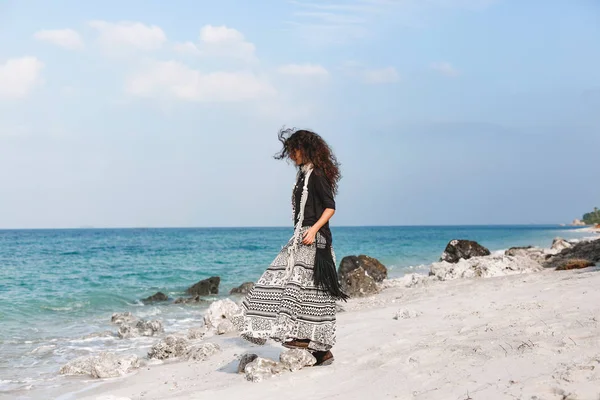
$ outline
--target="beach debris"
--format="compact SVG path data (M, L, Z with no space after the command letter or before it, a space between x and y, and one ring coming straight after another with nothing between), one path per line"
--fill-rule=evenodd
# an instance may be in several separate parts
M240 313L240 308L236 303L229 299L214 301L209 307L207 311L204 316L204 321L206 326L210 328L218 328L220 323L226 320L232 321L234 316Z
M252 362L258 358L258 355L249 353L245 353L247 354L243 354L241 358L238 366L237 371L238 374L243 373L245 372L245 368L248 364Z
M450 263L458 263L462 259L467 260L474 257L488 256L491 254L489 250L474 241L466 240L456 240L456 239L449 242L441 256L440 261L444 261Z
M121 325L125 323L131 323L136 321L138 319L130 312L123 312L121 313L114 313L111 318L111 322L117 325Z
M252 382L260 382L266 379L279 375L284 372L286 368L282 363L271 360L264 358L258 357L253 361L246 365L244 370L246 379Z
M185 356L190 360L199 361L203 361L215 354L221 351L221 349L217 344L213 343L204 343L204 344L190 348Z
M252 290L254 286L254 282L246 282L244 283L238 287L232 289L229 294L232 295L243 295L247 294Z
M394 317L395 320L404 319L411 319L419 317L423 313L412 309L409 309L403 308L398 311Z
M110 378L122 376L132 371L140 366L140 361L138 357L134 355L119 357L112 353L107 352L103 352L94 356L85 356L74 359L61 368L59 372L62 375L88 375L94 378Z
M189 341L185 338L169 335L158 343L152 346L148 353L148 357L151 359L157 359L161 360L175 358L179 358L187 355L191 347Z
M348 275L348 274L357 269L361 269L375 281L379 283L386 279L388 275L387 268L377 259L364 255L360 255L358 256L347 256L342 259L338 272L340 281L343 281Z
M143 303L146 304L156 302L161 302L166 301L168 300L168 296L161 292L157 292L157 293L142 300Z
M123 339L132 338L143 336L154 336L158 333L164 332L164 330L162 322L158 320L153 320L149 321L143 320L139 320L134 324L122 324L118 331L118 336Z
M207 296L217 294L219 293L220 277L217 276L206 279L200 281L195 284L187 289L186 293L193 296L199 295L200 296Z
M559 271L566 270L581 269L591 267L595 265L596 264L588 260L580 259L569 259L571 260L564 261L564 263L556 267L555 270Z
M280 361L283 366L292 372L297 371L307 366L313 366L317 361L315 357L308 351L304 349L290 349L285 351L280 354Z

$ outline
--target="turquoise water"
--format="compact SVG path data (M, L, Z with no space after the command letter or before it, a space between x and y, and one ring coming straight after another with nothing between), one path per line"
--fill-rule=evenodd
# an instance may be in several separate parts
M165 304L143 305L139 300L160 291L174 298L183 295L184 290L199 280L216 275L222 278L219 298L226 295L230 289L246 281L255 281L292 234L291 228L205 228L191 229L13 230L0 231L0 394L28 386L56 380L58 368L73 358L102 350L133 352L142 355L157 338L119 340L115 335L117 329L109 323L112 312L132 311L138 317L162 320L167 333L201 325L203 306ZM576 230L562 227L540 226L477 226L468 227L332 227L335 251L339 262L343 256L366 254L377 258L389 268L391 277L400 276L407 272L427 272L426 265L437 260L447 243L454 238L475 240L493 251L513 246L530 245L549 247L554 237L576 238L585 235Z

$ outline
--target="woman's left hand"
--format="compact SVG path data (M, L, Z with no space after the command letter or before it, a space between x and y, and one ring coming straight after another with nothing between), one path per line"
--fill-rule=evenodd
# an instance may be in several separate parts
M314 243L317 231L316 231L311 228L304 232L303 237L302 243L306 245L310 245Z

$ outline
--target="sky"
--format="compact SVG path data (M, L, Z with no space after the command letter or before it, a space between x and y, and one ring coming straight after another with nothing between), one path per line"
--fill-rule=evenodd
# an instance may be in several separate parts
M86 2L74 0L0 0L0 228L291 226L290 196L296 173L292 164L272 159L280 147L276 134L282 126L314 130L325 138L341 163L342 174L333 226L382 225L566 224L600 204L600 2L593 0L263 0L259 1L145 0Z

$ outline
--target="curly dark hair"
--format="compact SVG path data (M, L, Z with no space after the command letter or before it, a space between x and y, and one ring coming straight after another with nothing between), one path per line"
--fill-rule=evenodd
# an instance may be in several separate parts
M306 130L297 130L294 128L282 129L278 132L278 137L283 146L282 150L273 157L279 160L287 158L294 151L299 149L302 153L304 162L312 163L314 167L322 170L334 194L337 194L338 182L341 178L340 165L330 147L321 136L316 133Z

